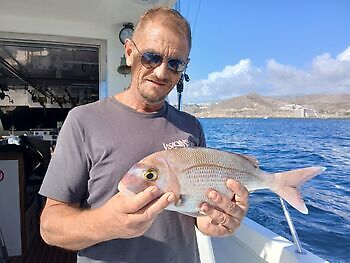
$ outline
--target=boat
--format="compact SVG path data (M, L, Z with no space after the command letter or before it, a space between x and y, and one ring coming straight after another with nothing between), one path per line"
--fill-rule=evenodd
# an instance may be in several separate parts
M199 245L201 262L212 263L250 262L255 263L259 262L280 263L306 263L310 262L315 263L329 262L304 249L300 254L297 249L296 245L292 242L246 217L232 236L223 238L210 238L197 231L197 237Z
M44 175L62 123L69 110L75 106L101 99L127 88L130 78L123 54L123 38L132 32L133 26L143 11L155 5L175 6L176 0L106 0L102 1L84 0L25 0L0 0L0 105L1 113L0 132L2 136L0 143L0 242L1 246L0 261L13 262L74 262L75 253L48 247L43 243L38 232L38 217L43 203L37 193ZM326 261L305 250L298 252L295 244L260 225L247 217L233 236L225 238L210 238L197 232L201 261L205 263L246 262L302 262L313 263Z

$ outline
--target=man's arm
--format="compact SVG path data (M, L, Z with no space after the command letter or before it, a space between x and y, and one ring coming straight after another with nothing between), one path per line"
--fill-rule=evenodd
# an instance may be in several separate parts
M78 204L72 204L61 202L48 198L41 216L40 229L41 235L44 241L49 244L72 250L80 250L98 243L109 240L119 238L130 238L140 236L149 228L157 215L173 202L175 198L173 193L166 193L161 195L159 190L154 187L149 187L144 191L132 197L126 196L119 193L114 196L106 202L103 206L93 209L81 209Z
M229 189L234 193L234 198L231 200L224 196L213 190L209 191L208 196L217 206L220 210L213 207L206 203L203 203L200 208L201 210L206 216L201 216L197 218L197 226L200 231L205 234L211 236L225 236L230 235L240 226L241 222L246 214L248 210L248 193L247 189L238 182L231 179L229 179L226 184Z

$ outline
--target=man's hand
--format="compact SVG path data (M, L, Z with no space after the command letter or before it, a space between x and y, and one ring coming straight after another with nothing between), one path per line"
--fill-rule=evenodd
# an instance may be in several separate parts
M100 207L92 209L81 209L78 203L65 203L48 198L42 213L40 228L41 234L46 243L72 250L79 250L107 240L119 238L130 238L140 236L151 226L156 216L164 210L168 205L174 201L175 197L174 193L169 192L162 194L156 187L150 187L145 190L133 196L128 196L118 193Z
M200 231L205 234L211 236L225 236L230 235L239 227L242 220L246 214L248 209L248 193L247 189L238 182L231 179L228 179L226 183L227 187L235 194L232 200L231 200L225 196L221 195L217 192L213 190L209 191L208 197L212 201L216 203L216 208L206 203L201 204L200 208L202 212L206 215L197 217L197 226Z
M104 213L109 215L110 219L115 223L111 225L111 238L130 238L140 236L150 227L157 215L161 212L171 203L175 200L175 194L170 192L163 194L154 186L152 186L134 196L127 196L120 193L117 194L108 201L104 207Z

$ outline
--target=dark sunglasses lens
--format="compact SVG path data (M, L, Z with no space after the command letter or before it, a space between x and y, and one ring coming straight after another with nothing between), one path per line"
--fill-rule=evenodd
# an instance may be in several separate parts
M141 57L141 61L142 65L146 67L147 68L154 68L158 66L162 63L162 57L158 54L153 53L149 52L144 52Z
M170 59L168 62L168 68L173 71L176 72L181 72L185 70L186 64L186 63L181 60L177 59Z

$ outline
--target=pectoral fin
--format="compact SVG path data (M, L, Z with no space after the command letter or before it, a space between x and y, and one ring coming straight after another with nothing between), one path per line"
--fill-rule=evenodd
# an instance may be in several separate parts
M185 205L186 201L188 198L188 196L184 194L180 194L178 199L176 200L175 205L176 207L180 207Z

